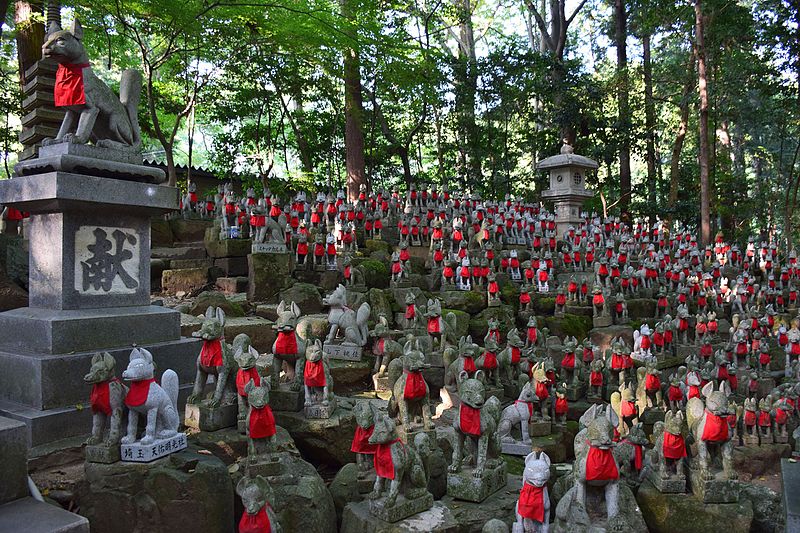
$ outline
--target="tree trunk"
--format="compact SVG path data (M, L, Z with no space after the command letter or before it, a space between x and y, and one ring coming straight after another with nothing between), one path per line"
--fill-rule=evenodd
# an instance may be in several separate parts
M646 34L642 36L643 56L643 67L645 110L646 144L647 178L647 190L650 216L649 214L650 224L654 223L657 204L657 179L655 137L656 126L655 107L653 97L652 64L651 60L650 35Z
M457 0L457 6L461 15L461 23L459 29L459 52L456 61L456 108L458 127L460 132L462 159L466 165L464 169L465 175L465 185L479 182L482 178L480 137L476 121L475 111L477 88L477 64L472 19L472 11L471 0Z
M688 129L688 125L690 106L690 96L694 86L693 80L691 76L687 76L683 89L679 106L679 123L672 149L670 164L670 185L668 206L673 207L677 204L680 184L680 159L686 136ZM671 224L674 214L670 212L667 217L666 223L666 227L671 229ZM691 61L689 71L693 70L693 61Z
M697 59L698 83L700 101L699 112L699 158L700 180L700 247L711 243L709 168L709 134L708 129L709 111L706 63L706 53L704 39L704 20L702 11L701 0L695 0L694 5L696 30L695 41Z
M627 223L631 221L630 212L631 188L630 146L631 125L626 41L627 35L627 18L625 0L615 0L615 41L617 53L618 99L619 116L617 129L620 135L619 157L620 161L620 200L621 220Z
M34 15L43 15L43 3L39 1L16 1L15 21L20 87L21 93L28 81L24 73L42 58L42 45L44 44L45 30L44 24L35 20Z
M346 182L347 194L349 201L353 202L357 201L361 184L368 185L365 174L365 162L363 124L364 115L360 74L360 62L358 48L354 47L346 50L344 54L345 116L345 150ZM342 12L345 19L354 19L357 8L352 0L342 0ZM355 34L351 38L356 39Z

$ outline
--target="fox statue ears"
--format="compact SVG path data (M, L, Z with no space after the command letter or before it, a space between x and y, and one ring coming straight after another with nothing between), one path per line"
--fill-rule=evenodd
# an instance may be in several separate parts
M94 365L100 362L102 362L107 369L112 370L115 368L116 362L114 358L107 351L102 353L97 353L92 357L91 364Z
M73 37L79 41L81 41L83 37L83 30L82 26L77 18L75 18L71 27L69 31L73 36ZM62 27L55 21L51 21L47 29L47 35L49 35L62 31Z
M130 355L129 360L132 361L136 359L143 359L147 362L151 364L153 363L153 357L151 353L147 350L142 348L134 347Z
M538 461L544 461L549 468L551 461L548 455L544 452L536 452L534 451L527 455L524 461L526 467L529 466L533 462Z
M224 326L226 317L225 313L223 309L218 307L209 306L206 311L205 315L206 319L212 319L216 318L220 323L220 325Z

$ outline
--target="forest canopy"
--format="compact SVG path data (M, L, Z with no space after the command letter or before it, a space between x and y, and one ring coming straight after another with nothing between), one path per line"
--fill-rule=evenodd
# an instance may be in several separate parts
M4 156L0 174L10 177L19 152L25 72L42 44L46 19L59 16L64 27L79 18L94 72L117 88L122 69L139 68L145 81L139 110L145 159L163 162L176 183L176 164L209 169L221 179L236 177L260 189L267 182L277 187L328 191L369 182L371 188L399 189L434 184L491 198L518 197L537 202L547 179L534 168L537 160L557 153L565 139L601 165L589 183L600 192L586 208L626 219L657 217L683 222L707 239L719 229L732 239L757 233L796 234L800 144L800 5L782 0L665 2L658 0L416 0L410 1L328 0L220 1L202 0L94 0L90 2L3 2L0 59L0 144Z

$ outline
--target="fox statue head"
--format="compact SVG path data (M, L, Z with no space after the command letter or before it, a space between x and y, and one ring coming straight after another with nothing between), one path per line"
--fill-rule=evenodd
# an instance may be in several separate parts
M76 18L70 30L63 30L56 22L51 22L48 31L45 42L42 47L42 55L44 59L51 59L61 64L80 64L89 62L87 54L81 42L83 35L83 29L79 22Z

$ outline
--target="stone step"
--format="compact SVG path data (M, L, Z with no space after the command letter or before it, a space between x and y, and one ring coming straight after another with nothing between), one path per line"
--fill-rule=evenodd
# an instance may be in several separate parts
M178 260L185 259L204 259L206 256L206 252L203 246L199 246L188 244L175 247L156 247L151 249L151 257L154 259Z
M79 515L67 511L57 506L47 503L38 501L30 497L26 497L4 505L0 506L0 531L35 533L89 533L90 529L88 519Z
M45 139L51 138L55 138L58 133L58 128L40 124L23 130L19 135L19 142L26 145L38 143Z
M0 417L0 447L3 451L3 460L0 464L0 477L3 481L0 485L0 504L15 500L29 495L27 480L27 433L25 425L19 421L4 417Z

